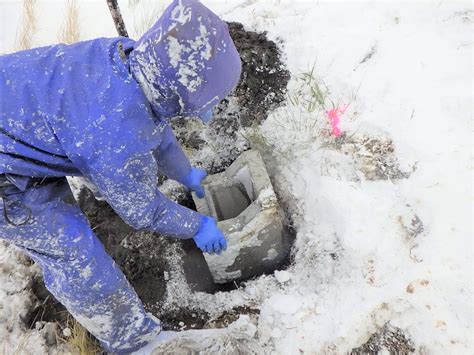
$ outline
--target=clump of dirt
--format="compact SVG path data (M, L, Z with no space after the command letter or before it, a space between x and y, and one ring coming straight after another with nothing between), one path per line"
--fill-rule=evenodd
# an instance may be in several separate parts
M80 205L89 220L94 231L103 244L106 250L118 264L144 304L146 309L161 318L161 301L166 291L169 273L174 267L171 263L172 253L177 259L183 257L181 251L185 246L197 250L192 241L183 241L165 237L155 233L139 231L135 231L125 223L119 217L107 203L96 200L88 190L82 190L80 198Z
M359 347L352 350L350 354L353 355L367 355L365 354L375 355L383 352L387 352L391 354L407 354L416 352L413 343L400 328L394 327L387 323L381 330L373 334L366 343Z
M210 317L208 313L200 309L191 309L182 307L184 308L174 308L171 310L164 310L161 312L159 317L161 321L164 328L170 330L200 329L204 329L209 321Z
M206 325L206 328L222 328L226 327L237 320L242 315L247 315L251 318L258 316L260 314L260 310L258 309L247 307L238 306L229 311L225 311L218 317L209 321Z
M394 145L391 139L384 140L368 137L364 137L362 141L356 142L361 148L356 154L360 162L360 167L367 180L384 180L403 179L408 178L410 174L400 170L398 159L396 158Z
M425 229L424 225L422 221L417 214L413 213L412 215L408 216L401 216L399 217L399 221L401 225L407 233L407 234L411 240L415 239L419 234L423 233Z

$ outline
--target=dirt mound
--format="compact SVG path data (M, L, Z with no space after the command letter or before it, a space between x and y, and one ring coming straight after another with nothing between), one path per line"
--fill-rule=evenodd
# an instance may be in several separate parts
M242 126L247 127L253 124L258 124L267 118L268 111L278 107L285 99L287 84L291 75L280 60L280 51L276 43L268 40L265 33L261 33L245 30L241 23L230 22L229 27L232 38L240 54L242 62L242 74L241 79L233 95L237 97L240 109L240 122Z

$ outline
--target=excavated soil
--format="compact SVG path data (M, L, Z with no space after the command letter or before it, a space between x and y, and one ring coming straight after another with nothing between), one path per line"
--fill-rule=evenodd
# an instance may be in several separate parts
M352 350L350 355L375 355L383 353L406 355L415 352L415 348L413 343L401 329L394 327L387 323L382 329L372 335L367 342L359 347Z
M185 148L193 165L203 166L210 174L222 171L232 163L248 146L239 133L243 128L259 124L266 119L268 112L282 103L285 98L287 84L290 76L281 61L277 44L267 39L265 33L246 31L240 23L229 23L230 32L240 53L243 65L241 80L236 89L215 110L215 118L209 126L177 120L173 124L178 139ZM202 277L204 259L192 241L183 241L166 238L154 233L138 232L126 225L105 202L97 201L89 190L85 189L80 193L80 206L87 216L94 231L109 253L120 267L142 300L146 309L160 318L166 329L178 329L184 326L188 328L203 328L210 318L204 310L183 308L170 311L163 307L162 300L167 288L167 274L173 267L173 257L179 258L194 255L193 260L199 260L199 253L202 260L197 267L189 267L187 273L192 276L192 272L200 272L201 284L191 286L200 291L215 292L216 288L211 279ZM38 300L38 305L25 320L25 325L33 327L36 320L57 321L62 328L66 324L68 313L43 286L41 280L36 280L33 290ZM193 199L182 188L178 187L165 191L170 198L183 205L195 209ZM223 314L222 324L226 324L243 312L255 314L257 310L237 310ZM219 290L231 289L235 287L223 285ZM214 147L210 154L209 146ZM167 179L161 178L161 184Z

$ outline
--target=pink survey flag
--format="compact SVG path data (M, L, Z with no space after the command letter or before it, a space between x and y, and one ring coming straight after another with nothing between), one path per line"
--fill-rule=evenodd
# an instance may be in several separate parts
M330 110L326 111L327 116L331 125L332 130L332 134L336 137L339 137L342 133L341 129L339 127L340 119L340 115L344 114L344 113L349 105L345 105L342 108L338 106Z

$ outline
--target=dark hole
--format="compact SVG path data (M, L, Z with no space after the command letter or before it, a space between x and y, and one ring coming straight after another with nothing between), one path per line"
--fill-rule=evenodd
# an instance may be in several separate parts
M221 221L237 217L241 213L252 203L243 185L239 183L237 183L234 185L213 189L211 192L213 201L216 208L217 217L219 221Z

